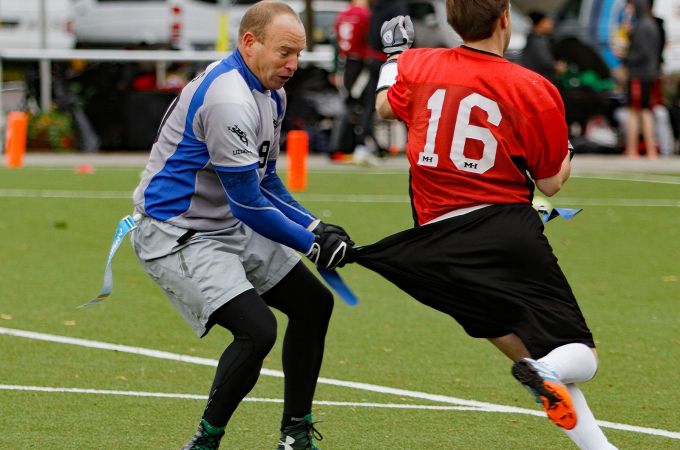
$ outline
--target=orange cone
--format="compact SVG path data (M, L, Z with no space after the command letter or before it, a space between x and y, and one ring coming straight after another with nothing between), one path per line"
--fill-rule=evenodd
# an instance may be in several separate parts
M305 191L307 186L307 160L309 149L309 138L307 132L300 130L290 130L287 135L287 146L286 150L288 162L287 181L289 191Z
M95 169L93 165L85 163L81 163L83 164L78 164L75 168L75 173L80 174L93 174L95 173Z
M8 168L19 168L23 167L24 156L26 149L28 122L28 115L23 112L10 112L7 117L7 122L5 148L6 157L4 162Z

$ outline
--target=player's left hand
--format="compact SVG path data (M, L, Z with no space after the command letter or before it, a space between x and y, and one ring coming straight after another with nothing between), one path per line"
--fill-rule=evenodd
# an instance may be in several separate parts
M326 223L322 221L318 221L318 223L313 227L311 231L316 235L320 237L328 233L334 233L344 238L344 239L350 246L354 246L354 242L353 242L344 228L338 225Z
M380 35L383 48L383 52L390 56L401 53L411 47L414 41L415 35L415 30L412 22L410 16L401 16L401 15L384 22L381 28Z

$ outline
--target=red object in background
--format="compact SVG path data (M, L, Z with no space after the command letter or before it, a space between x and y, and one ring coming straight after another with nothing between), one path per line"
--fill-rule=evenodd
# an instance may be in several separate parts
M78 174L93 174L95 173L95 169L93 165L85 163L76 166L75 171Z
M182 8L178 6L174 6L171 8L172 20L170 27L170 39L172 47L178 49L181 47L183 29L182 24Z
M132 82L132 88L136 91L153 91L157 90L157 86L156 77L154 73L148 73L137 76Z
M287 145L286 150L288 162L287 175L287 183L289 191L305 191L307 186L307 160L309 149L309 136L304 130L290 130L287 135Z
M7 116L5 150L5 163L8 168L23 168L24 156L26 150L28 123L28 115L23 112L18 112L10 112Z
M364 59L368 51L367 35L369 31L370 17L370 8L354 5L350 5L347 9L341 12L337 15L334 28L336 33L338 49L341 56L352 57L360 60Z

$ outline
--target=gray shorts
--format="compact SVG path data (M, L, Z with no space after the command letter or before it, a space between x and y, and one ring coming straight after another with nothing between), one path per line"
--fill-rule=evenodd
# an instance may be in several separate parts
M207 333L206 325L212 313L233 298L247 290L254 288L258 294L263 294L279 282L300 261L300 256L294 250L265 238L241 223L235 227L218 231L198 232L181 245L177 241L187 230L145 216L138 222L138 226L131 234L132 246L146 272L158 283L166 295L200 338Z

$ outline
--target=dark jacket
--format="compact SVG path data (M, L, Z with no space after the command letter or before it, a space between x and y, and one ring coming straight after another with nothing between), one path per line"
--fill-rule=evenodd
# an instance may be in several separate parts
M638 79L642 81L653 81L658 77L660 68L660 60L659 49L661 45L661 38L658 26L656 22L649 12L648 3L644 0L635 0L634 4L637 21L631 32L628 54L624 59L624 63L628 71L629 77Z
M523 66L533 71L538 73L555 84L556 83L555 60L552 53L550 40L549 36L532 33L527 36L526 44L522 52L520 63Z

